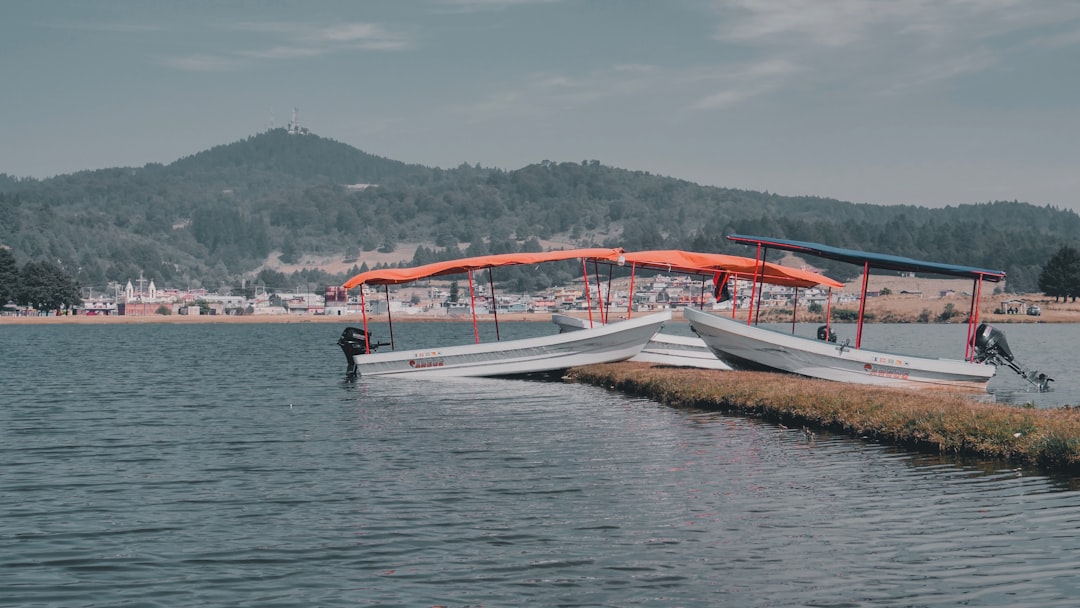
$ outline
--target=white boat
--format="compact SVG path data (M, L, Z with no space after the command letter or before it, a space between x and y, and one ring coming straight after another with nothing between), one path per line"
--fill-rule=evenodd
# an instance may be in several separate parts
M668 311L571 333L524 339L479 343L479 332L475 344L377 352L379 348L394 345L391 323L391 342L373 342L367 328L366 305L362 302L364 328L347 327L338 341L348 360L347 376L407 375L411 377L479 377L532 374L566 369L570 367L619 361L636 356L649 340L671 317ZM578 249L556 252L491 255L442 262L411 268L379 269L358 274L342 285L346 290L356 287L399 284L427 278L463 273L469 276L469 293L474 294L472 271L511 265L530 264L576 259L616 263L623 252L618 249Z
M978 298L984 280L995 282L1005 279L1002 271L921 261L903 257L857 251L798 241L736 235L727 238L744 244L757 245L761 260L769 247L859 264L864 270L856 343L837 344L827 324L819 329L819 341L758 327L753 324L754 313L745 324L699 311L688 310L684 313L694 330L718 357L737 369L754 369L788 372L821 379L852 383L911 388L937 388L985 391L988 382L995 374L997 365L1008 365L1042 390L1049 390L1050 377L1027 369L1015 362L1003 335L986 324L976 327L978 315ZM975 281L969 318L968 342L964 360L886 353L861 348L861 342L868 275L871 268L875 268L969 278Z
M532 338L411 350L353 354L354 372L361 376L404 374L432 377L481 377L532 374L566 369L571 367L620 361L634 357L671 317L668 311L579 331Z
M726 297L728 283L738 278L756 278L765 283L797 287L809 287L817 285L841 286L843 284L813 272L790 268L771 263L761 264L754 259L732 255L672 250L651 250L625 253L619 260L618 265L631 267L631 293L637 270L652 270L696 276L702 278L702 292L698 303L706 302L705 280L711 279L713 284L712 294L718 301ZM681 336L660 332L651 339L641 352L630 360L675 366L723 370L730 370L731 366L718 358L700 338L692 336ZM584 329L603 323L606 315L602 313L599 321L555 313L551 319L563 332Z
M992 365L955 360L892 354L853 347L849 344L809 339L752 325L688 308L684 313L694 330L716 355L736 369L746 369L787 372L815 378L852 383L899 387L951 388L982 391L997 369Z
M628 360L673 366L691 367L707 369L730 370L731 367L719 359L699 337L674 335L660 331L652 337L639 353ZM552 314L552 321L560 328L560 332L577 331L590 328L589 320L568 315Z

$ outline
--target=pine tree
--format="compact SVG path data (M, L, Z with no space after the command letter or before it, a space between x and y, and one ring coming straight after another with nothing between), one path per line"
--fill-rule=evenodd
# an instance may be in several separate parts
M1055 297L1055 302L1059 298L1066 299L1070 298L1074 301L1080 293L1080 252L1066 245L1059 248L1043 267L1038 279L1038 285L1040 290L1047 295Z
M10 301L14 300L16 292L19 275L17 265L13 254L6 247L0 246L0 306L2 306Z
M40 310L56 310L81 304L79 291L72 278L57 265L47 261L41 262L29 262L23 266L19 273L19 280L15 299L18 304L33 307Z

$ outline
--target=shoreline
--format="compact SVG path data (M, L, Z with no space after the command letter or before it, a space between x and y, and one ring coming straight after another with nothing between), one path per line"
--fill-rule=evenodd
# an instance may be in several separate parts
M308 323L339 323L343 325L356 325L362 323L362 316L293 315L200 315L196 316L176 315L62 315L58 316L31 316L27 317L11 316L0 317L0 325L114 325L137 324L285 324ZM423 316L418 315L395 315L392 319L394 323L408 323L453 322L471 323L471 317ZM550 322L551 313L514 313L499 316L498 321ZM368 315L368 322L388 322L388 315ZM479 315L478 322L495 322L494 315Z
M341 316L313 315L164 315L148 315L89 315L31 316L0 316L0 325L74 325L173 324L264 324L299 323L339 323L345 325L363 323L360 315ZM917 310L902 302L875 302L867 307L867 324L886 323L954 324L966 322L966 315L959 315L948 321L938 321L932 315L929 321L920 321L919 316L928 308L920 303ZM980 321L992 324L1080 323L1080 304L1043 305L1043 315L1037 316L996 314L988 311L980 312ZM471 316L419 315L396 314L392 318L394 323L471 322ZM498 314L497 321L550 322L552 313L517 313ZM764 323L790 323L791 310L762 310L760 321ZM796 321L800 323L824 323L824 315L798 311ZM388 322L388 314L368 315L368 322ZM495 322L496 315L487 314L476 317L481 322ZM680 309L673 312L673 321L685 321ZM625 319L625 312L612 313L612 319ZM745 322L746 313L739 311L734 317ZM582 318L588 318L587 313L573 312L568 314ZM730 316L730 311L715 311L720 316ZM647 314L657 311L634 311L634 315ZM846 322L833 319L834 323Z
M777 425L781 431L801 427L811 440L814 430L825 430L852 437L928 452L990 459L1068 473L1080 472L1080 407L1065 406L1055 409L1034 409L982 402L960 393L899 389L847 384L840 390L835 382L767 372L699 370L642 363L622 362L569 369L564 379L652 400L674 408L716 411L758 418Z

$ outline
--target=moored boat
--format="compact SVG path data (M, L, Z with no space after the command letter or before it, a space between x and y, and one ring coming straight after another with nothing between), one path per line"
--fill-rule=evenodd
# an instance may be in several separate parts
M394 347L392 324L390 342L373 342L368 330L366 305L362 302L364 328L347 327L338 342L348 361L347 376L406 375L420 377L465 377L522 375L556 371L576 366L621 361L635 356L671 316L667 311L570 333L515 340L480 343L474 302L472 306L476 343L405 350L377 351L384 346ZM601 249L597 248L535 253L506 254L474 257L407 268L378 269L358 274L344 283L343 288L400 284L433 277L464 273L468 275L470 294L474 293L472 271L506 266L581 259L583 268L588 261L617 263L623 252L618 249Z
M734 368L786 372L815 378L852 383L900 387L947 388L982 391L995 373L995 366L964 361L893 354L852 347L848 342L838 344L825 340L813 340L756 326L695 310L688 310L684 312L693 329L715 354Z
M731 367L719 359L699 337L676 335L661 331L652 336L639 353L628 360L636 362L645 362L664 365L723 370L730 370ZM590 328L590 324L587 319L561 314L552 314L552 322L559 326L560 332L577 331Z
M763 260L768 249L780 249L858 264L863 267L863 279L855 345L848 341L837 345L827 323L819 333L819 341L757 327L753 309L746 324L697 311L685 311L692 328L717 356L736 368L781 371L834 381L911 388L940 388L964 390L985 390L998 365L1005 365L1016 371L1042 391L1048 390L1052 378L1016 363L1001 333L985 324L978 326L978 301L983 281L997 282L1006 278L1003 271L923 261L898 256L858 251L799 241L738 235L730 235L729 240L758 247L758 259ZM964 360L889 353L863 349L861 343L867 284L871 268L924 273L972 279L974 283Z
M729 287L737 287L737 281L755 278L763 283L798 288L806 288L821 285L840 288L843 284L816 273L770 263L760 264L755 259L732 255L675 250L646 250L625 253L619 260L619 264L631 268L630 285L631 296L627 314L633 314L632 300L634 280L639 269L659 271L693 276L701 279L701 292L698 302L702 307L709 297L705 288L706 281L712 281L711 296L717 301L732 299L732 315L737 311ZM731 370L730 365L718 358L700 338L695 336L681 336L659 331L632 360L659 364L725 370ZM563 332L592 327L597 323L592 317L584 319L556 313L551 319ZM608 317L602 310L599 323Z

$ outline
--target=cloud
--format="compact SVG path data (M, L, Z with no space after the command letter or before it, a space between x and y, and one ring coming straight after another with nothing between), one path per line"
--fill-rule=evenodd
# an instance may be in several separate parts
M717 92L702 98L692 104L691 107L696 110L711 110L720 109L729 106L734 105L759 94L762 91L752 91L748 89L729 89Z
M50 26L58 29L93 32L114 33L150 33L162 31L166 28L154 24L138 23L95 22L67 22L53 24Z
M1080 46L1080 23L1071 23L1066 30L1044 36L1035 41L1034 44L1041 47L1053 49L1066 49L1072 47Z
M732 66L725 65L686 71L682 78L686 82L705 82L712 90L689 105L693 110L716 110L731 106L778 89L788 77L800 71L799 66L785 60L773 59L766 59L761 61Z
M504 10L520 6L535 4L548 4L561 2L563 0L436 0L437 5L445 8L450 12L464 13L475 12Z
M411 37L402 32L391 31L380 24L370 23L348 23L314 30L307 35L314 41L331 46L327 48L340 48L378 50L400 50L410 48L414 45Z
M161 65L178 70L196 72L228 72L237 70L248 64L242 59L234 57L207 55L190 55L181 57L163 58L158 61Z
M453 109L481 123L501 116L536 117L568 110L585 110L605 104L644 104L670 121L684 120L696 113L724 111L756 99L808 94L820 100L843 98L859 104L883 96L905 96L921 90L932 91L956 79L989 71L1011 69L1010 55L1030 44L1080 44L1080 4L1057 0L906 0L900 3L877 0L717 0L708 5L714 10L716 53L694 66L625 63L590 71L576 71L572 68L537 72L505 84L476 103ZM442 4L512 6L515 2L461 0ZM1049 29L1057 34L1052 40L1046 37Z
M483 122L506 117L539 116L552 113L583 109L593 104L614 99L622 99L642 89L654 76L652 68L643 65L633 66L620 65L606 70L598 70L574 77L561 71L538 72L527 75L522 81L513 83L502 90L493 92L480 101L450 108L450 112L465 115L470 122Z
M895 3L871 2L867 0L733 0L713 3L723 18L716 36L722 40L757 43L780 42L803 40L819 46L844 46L862 38L869 26L884 19L891 12L911 10L889 4L918 8L918 1Z
M260 61L282 61L322 56L335 53L359 51L399 51L414 47L413 37L405 32L392 30L380 24L355 22L326 26L270 21L266 22L239 22L214 25L212 29L253 35L261 39L251 42L230 39L222 44L247 44L245 49L193 55L162 59L160 63L167 67L189 71L223 72L241 69Z
M896 94L908 89L941 81L946 81L968 73L975 73L989 69L999 61L995 53L986 48L978 48L961 55L943 57L940 61L913 68L898 76L879 92L886 94Z
M328 52L324 49L309 47L301 47L277 46L275 47L251 51L240 51L236 54L254 59L269 60L282 60L302 58L322 55Z
M854 92L895 94L910 87L926 87L967 74L998 70L1016 50L1035 45L1057 44L1063 47L1080 43L1080 5L1068 0L906 0L902 2L883 2L879 0L715 0L711 5L717 20L714 38L723 48L751 49L760 56L800 66L810 86L841 85ZM718 94L714 97L721 106L747 96ZM712 105L703 101L697 105L704 107Z

